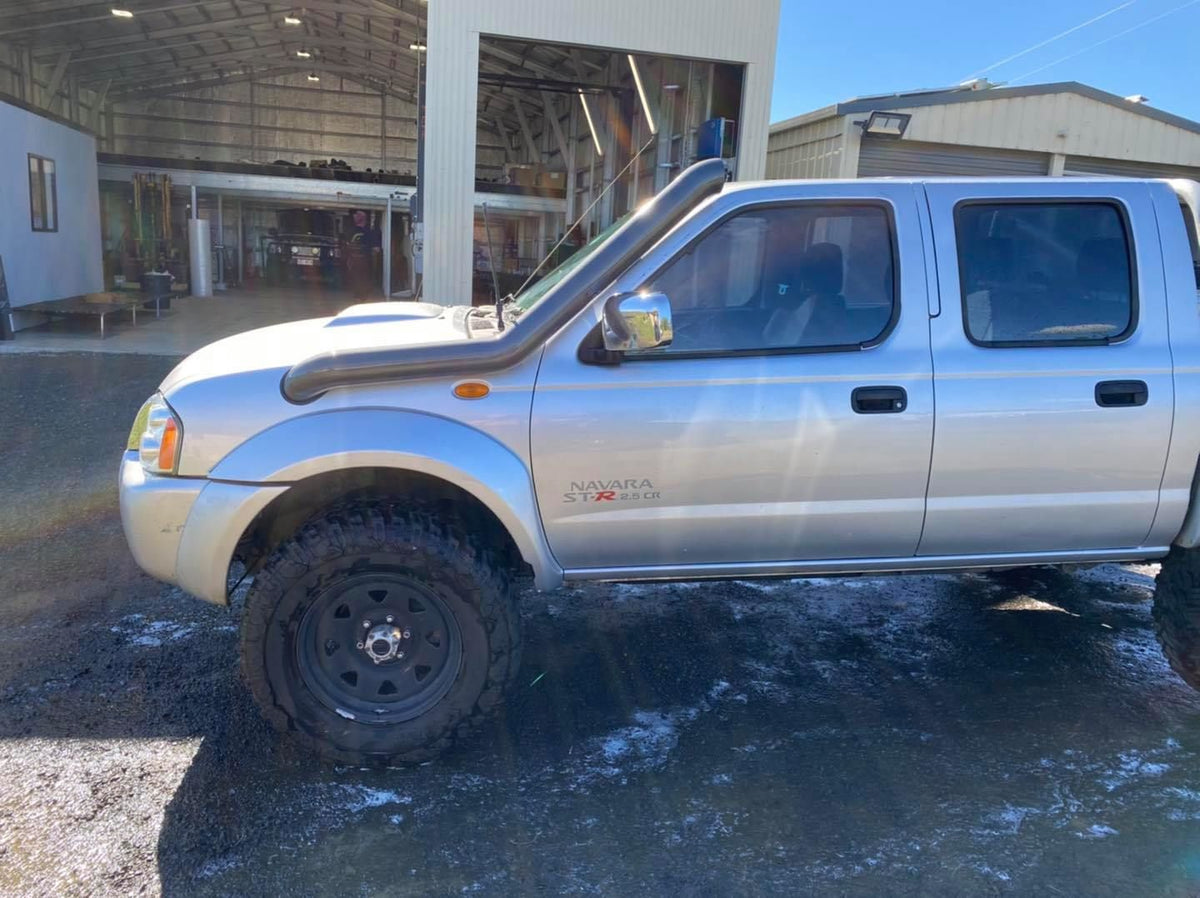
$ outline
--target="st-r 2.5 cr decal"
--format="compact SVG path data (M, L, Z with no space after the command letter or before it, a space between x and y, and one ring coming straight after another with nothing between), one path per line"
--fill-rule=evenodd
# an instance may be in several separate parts
M651 480L644 478L626 478L628 479L572 481L570 491L563 492L563 503L631 501L656 500L660 498L660 492L655 489Z

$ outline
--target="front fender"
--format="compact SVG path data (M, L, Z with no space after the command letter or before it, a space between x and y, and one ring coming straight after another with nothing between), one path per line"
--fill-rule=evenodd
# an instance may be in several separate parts
M388 467L430 475L447 481L467 491L489 508L511 535L525 561L533 568L536 585L541 589L557 588L564 574L551 553L541 525L530 473L523 461L507 447L481 431L441 417L418 412L387 409L355 409L320 412L284 421L247 440L227 455L209 473L210 480L259 484L292 484L329 471L368 467Z

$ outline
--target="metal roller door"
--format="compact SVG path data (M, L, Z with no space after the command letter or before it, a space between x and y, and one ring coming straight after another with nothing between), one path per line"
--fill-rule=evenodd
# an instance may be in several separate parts
M990 175L1009 176L1042 175L1047 173L1048 157L1040 153L901 141L864 138L861 144L858 169L859 177L900 176L986 176Z
M1065 163L1065 175L1095 174L1141 178L1187 178L1200 181L1200 167L1175 166L1132 161L1072 156L1068 156Z

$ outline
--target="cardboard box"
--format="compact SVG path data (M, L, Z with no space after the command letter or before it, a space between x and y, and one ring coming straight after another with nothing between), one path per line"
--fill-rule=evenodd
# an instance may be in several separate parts
M531 187L535 186L537 178L537 170L535 166L531 165L513 165L508 168L508 182L518 186Z

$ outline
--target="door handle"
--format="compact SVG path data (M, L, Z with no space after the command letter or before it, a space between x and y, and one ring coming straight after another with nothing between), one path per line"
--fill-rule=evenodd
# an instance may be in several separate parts
M898 413L904 411L907 406L907 394L903 388L892 386L858 387L852 391L851 404L853 411L860 414L877 414Z
M1095 388L1095 400L1098 405L1104 407L1115 407L1144 406L1148 400L1148 387L1144 381L1136 380L1126 381L1107 381L1098 383Z

